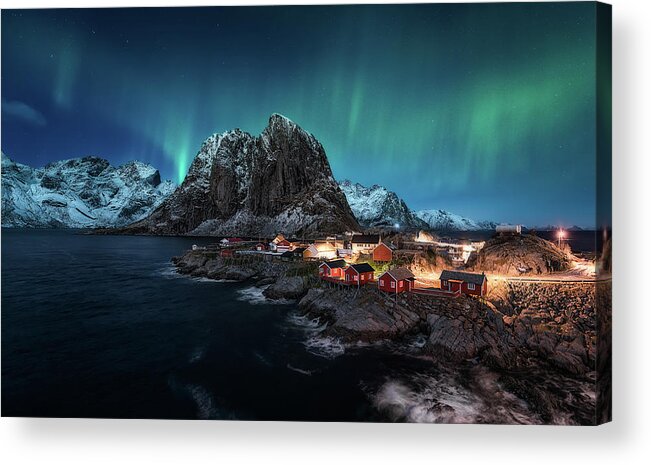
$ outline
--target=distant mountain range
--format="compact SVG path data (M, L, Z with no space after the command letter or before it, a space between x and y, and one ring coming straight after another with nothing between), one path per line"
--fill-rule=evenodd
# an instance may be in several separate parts
M159 171L152 166L135 161L114 168L108 161L97 157L87 157L53 162L42 168L33 168L13 161L2 153L2 227L120 228L117 232L162 235L270 235L276 233L318 235L374 228L426 229L443 231L493 229L496 223L475 221L440 209L413 211L396 193L378 185L368 187L346 180L336 183L324 149L315 137L284 116L273 114L261 135L254 136L237 129L213 135L204 141L183 182L178 188L169 181L161 182Z
M88 228L126 225L147 216L166 198L174 191L175 185L169 181L161 182L159 171L147 164L133 161L117 167L111 166L108 161L97 157L87 157L53 162L41 168L34 168L13 161L2 152L2 227L61 228Z
M344 193L355 216L361 225L365 227L375 228L396 227L411 229L427 229L444 231L457 230L477 230L494 229L497 223L485 221L477 221L439 209L415 211L411 210L397 194L381 186L377 185L366 187L358 183L354 183L348 180L340 181L339 186Z

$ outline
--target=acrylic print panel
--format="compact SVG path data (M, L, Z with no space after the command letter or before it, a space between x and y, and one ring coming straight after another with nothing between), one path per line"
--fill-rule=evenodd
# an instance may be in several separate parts
M586 2L558 3L2 10L2 414L6 416L594 425L610 420L611 209L610 189L610 6Z

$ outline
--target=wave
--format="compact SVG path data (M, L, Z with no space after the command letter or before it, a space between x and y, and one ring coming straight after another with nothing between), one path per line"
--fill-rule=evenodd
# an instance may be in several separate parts
M188 384L184 387L194 401L197 407L197 415L199 419L214 419L219 418L219 412L215 404L213 397L205 387L195 384Z
M344 354L345 352L345 344L337 338L326 336L315 335L315 336L310 337L303 343L309 353L328 359L333 359Z
M372 397L372 404L392 421L400 421L426 423L494 423L517 424L542 424L540 417L530 410L526 402L505 390L497 383L497 375L483 368L478 367L461 376L470 375L470 382L461 384L452 375L444 373L435 375L416 375L407 378L387 380Z
M193 363L197 362L203 358L205 352L205 348L203 347L196 347L192 352L188 360L189 363Z
M253 305L263 305L267 304L280 305L286 305L294 303L296 302L292 300L282 299L275 300L269 299L262 292L270 286L251 286L237 291L238 295L237 300L247 302Z
M304 375L311 376L313 373L313 371L311 370L297 368L288 363L287 366L287 368L291 370L299 373Z
M157 276L161 276L166 279L186 279L202 283L233 283L238 282L237 280L217 279L213 279L205 277L197 277L178 273L177 268L172 264L167 264L161 268L157 269L153 274Z

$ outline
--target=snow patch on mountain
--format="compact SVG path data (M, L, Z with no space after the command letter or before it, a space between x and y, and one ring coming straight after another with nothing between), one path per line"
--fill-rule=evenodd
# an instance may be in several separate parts
M147 216L163 202L175 189L175 185L170 181L161 182L159 171L150 165L135 161L114 168L107 160L97 157L86 157L53 162L41 168L34 168L15 162L2 153L2 227L23 227L86 228L119 226L126 225Z

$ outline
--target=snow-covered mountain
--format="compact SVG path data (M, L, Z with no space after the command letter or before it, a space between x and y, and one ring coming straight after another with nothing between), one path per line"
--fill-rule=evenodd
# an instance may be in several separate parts
M365 227L394 227L397 223L402 228L414 228L444 231L457 230L463 231L493 229L496 224L488 221L476 221L440 209L412 211L398 195L382 186L376 185L366 187L358 183L354 183L348 180L340 181L339 186L346 196L348 202L358 222Z
M443 210L435 209L429 210L422 210L415 212L415 215L422 220L433 230L459 230L463 231L482 230L495 229L496 223L488 221L477 221Z
M427 224L415 215L408 207L405 202L394 193L381 186L377 185L366 187L358 183L354 183L348 180L340 181L339 186L346 196L348 202L358 222L365 227L392 227L397 224L402 228L427 228Z
M135 161L116 167L111 166L108 161L97 157L86 157L54 162L40 168L34 168L13 161L2 152L2 227L48 227L83 228L121 226L137 221L151 213L174 191L175 185L170 181L161 182L159 172L150 165Z
M146 234L237 235L271 235L277 233L314 235L359 230L359 226L344 196L333 177L324 149L316 138L282 115L272 114L269 123L260 136L253 136L238 129L214 135L205 140L191 165L187 175L182 184L152 215L126 228L121 232Z

